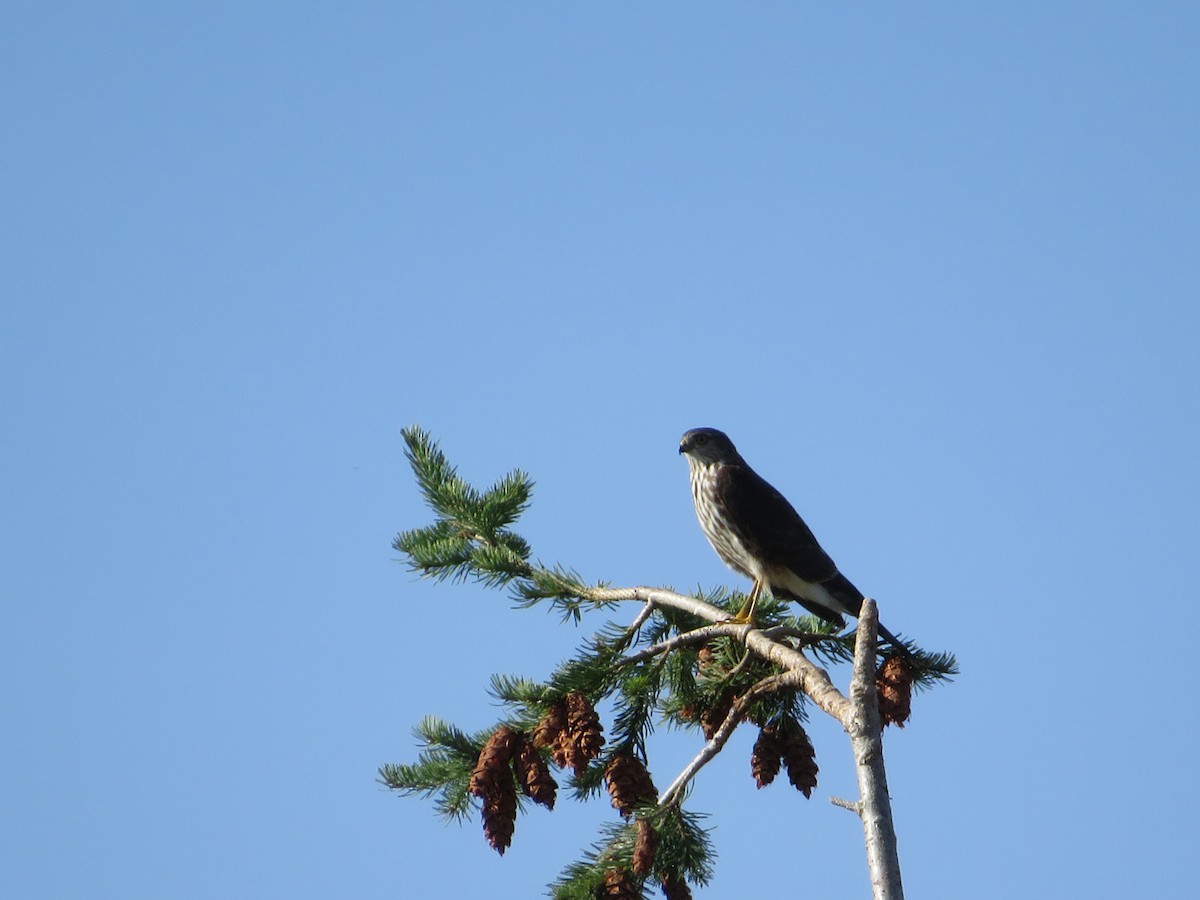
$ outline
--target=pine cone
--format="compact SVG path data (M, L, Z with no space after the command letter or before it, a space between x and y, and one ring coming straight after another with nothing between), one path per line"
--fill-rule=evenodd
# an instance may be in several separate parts
M751 770L759 789L773 782L780 770L784 748L784 741L776 725L772 724L761 728L759 736L754 745L751 758Z
M567 725L559 739L559 746L563 751L567 763L571 765L577 777L582 775L590 761L599 755L604 742L599 718L587 697L580 692L572 691L566 697Z
M664 896L669 900L692 900L692 894L688 885L684 880L673 875L667 875L662 878L661 886Z
M523 792L537 803L552 810L555 804L557 785L540 753L531 740L523 737L515 761L515 767L517 778Z
M895 724L902 728L911 715L911 699L914 676L910 664L902 656L894 655L887 658L878 671L876 682L878 705L882 725Z
M706 678L718 673L712 671L716 663L716 654L712 647L708 642L700 646L698 653L697 664L697 675L701 678Z
M548 707L542 718L532 733L532 739L535 746L540 749L552 749L556 747L567 722L567 713L565 701L560 700Z
M657 792L650 776L643 763L629 753L622 752L613 756L605 770L605 781L612 805L627 820L639 803L656 799Z
M490 845L502 855L510 844L515 826L517 804L515 783L510 765L515 751L523 741L522 737L507 725L501 725L493 733L481 751L469 783L469 792L483 800L482 822L485 836Z
M637 836L632 858L632 872L639 877L644 877L648 875L652 868L659 840L658 832L646 818L639 818L637 822Z
M469 784L469 792L473 795L485 800L492 794L497 786L507 780L511 782L511 772L509 766L521 742L521 738L513 729L506 725L501 725L493 733L482 749L472 772Z
M605 873L601 896L613 900L640 900L642 894L636 887L631 873L624 869L610 869Z
M711 705L701 710L699 718L702 730L706 740L711 740L725 720L729 713L734 701L733 692L726 691Z
M502 856L511 843L515 825L517 806L517 799L515 786L509 778L503 787L499 787L484 803L482 817L484 833L489 844Z
M808 798L817 784L818 767L815 761L815 751L806 733L798 724L789 729L783 737L783 761L786 766L790 783Z

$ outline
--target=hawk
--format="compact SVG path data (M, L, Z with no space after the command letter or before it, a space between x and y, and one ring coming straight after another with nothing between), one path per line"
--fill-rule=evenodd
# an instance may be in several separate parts
M721 559L734 570L753 580L751 595L734 620L752 622L755 605L764 587L777 599L795 601L820 618L844 628L844 615L858 616L865 596L837 568L790 502L747 464L726 434L713 428L695 428L684 433L678 451L687 457L696 515L706 536ZM881 624L878 632L898 650L907 649Z

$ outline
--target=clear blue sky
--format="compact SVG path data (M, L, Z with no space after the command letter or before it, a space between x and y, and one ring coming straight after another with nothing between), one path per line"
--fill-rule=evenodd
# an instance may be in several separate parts
M5 564L0 575L1 894L7 897L534 897L614 813L603 803L529 814L503 860L486 847L477 824L443 827L426 802L392 796L374 781L378 764L416 758L410 727L427 712L478 729L499 715L484 689L494 670L542 677L601 621L575 632L542 611L514 612L501 593L414 580L389 545L395 532L428 521L402 457L401 427L427 426L467 477L484 483L519 465L539 483L524 529L539 557L618 584L735 585L694 522L677 437L689 426L716 425L799 507L848 576L879 600L885 623L931 647L957 651L964 673L953 686L919 696L911 726L886 740L909 896L927 898L1194 896L1195 714L1200 283L1200 8L1193 4L538 4L10 3L0 13L0 272ZM827 798L855 791L842 734L818 719L812 727L823 775L814 799L752 785L746 734L701 778L690 807L711 813L720 860L709 898L867 896L860 828ZM663 733L653 773L663 786L699 746L692 737Z

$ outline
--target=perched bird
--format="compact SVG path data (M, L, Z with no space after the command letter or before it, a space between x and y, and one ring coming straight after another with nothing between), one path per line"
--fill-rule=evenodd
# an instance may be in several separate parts
M687 457L696 516L711 545L728 566L754 581L751 593L735 621L752 621L754 608L764 587L776 598L795 601L820 618L843 628L845 615L858 616L865 596L838 569L790 502L747 464L726 434L713 428L695 428L684 433L678 451ZM896 648L906 653L905 647L881 624L878 632Z

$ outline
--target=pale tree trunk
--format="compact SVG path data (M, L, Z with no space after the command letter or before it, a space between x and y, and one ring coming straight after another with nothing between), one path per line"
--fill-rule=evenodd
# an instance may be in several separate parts
M858 621L853 675L849 693L850 708L843 722L850 736L861 798L857 803L834 801L857 813L862 820L869 872L875 900L903 900L903 889L883 753L881 720L878 709L876 683L877 607L872 599L864 600Z

